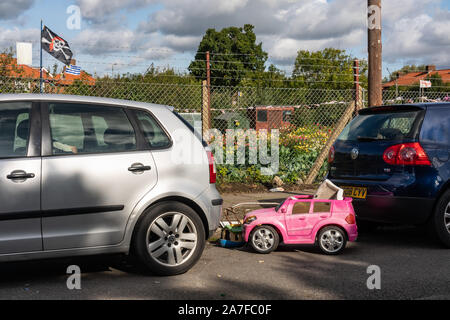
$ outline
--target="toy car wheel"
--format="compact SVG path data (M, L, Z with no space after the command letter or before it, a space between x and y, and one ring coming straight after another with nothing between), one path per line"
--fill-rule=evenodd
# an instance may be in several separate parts
M345 248L347 240L345 232L340 228L336 226L329 226L322 229L319 234L318 239L318 244L322 252L326 254L331 255L339 254Z
M265 254L269 253L273 251L278 247L279 241L279 236L277 232L273 227L269 226L260 226L255 228L252 232L250 236L250 243L252 247L256 252L260 253Z

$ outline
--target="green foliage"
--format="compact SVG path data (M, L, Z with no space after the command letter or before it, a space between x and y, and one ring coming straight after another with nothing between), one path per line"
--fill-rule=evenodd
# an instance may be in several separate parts
M247 74L247 78L242 79L239 86L246 87L269 88L284 88L289 87L289 83L288 79L283 71L275 67L275 65L271 64L266 71L255 73L255 72Z
M347 51L331 48L327 48L320 51L311 52L307 50L300 50L295 61L294 69L291 77L297 81L292 84L296 87L302 87L322 89L352 89L354 86L354 71L353 61L356 59L345 52ZM367 78L366 74L367 68L367 63L361 60L360 65L360 81L363 87L367 87Z
M217 165L217 175L218 183L237 182L271 184L273 177L277 174L286 184L293 184L297 183L298 179L305 179L329 136L330 130L324 127L316 126L311 126L307 127L302 127L292 131L287 130L280 132L279 163L279 171L273 176L261 175L261 164L248 164L248 147L246 150L246 164L242 165L226 165L228 164ZM317 179L318 182L323 179L328 169L328 165L325 161L320 170Z
M262 50L262 43L257 44L253 26L249 24L245 24L243 28L233 27L224 28L220 32L213 29L208 29L200 42L195 59L189 66L190 73L199 78L206 79L206 52L210 51L211 69L211 84L218 86L235 86L248 74L256 72L263 72L265 68L265 63L269 55Z

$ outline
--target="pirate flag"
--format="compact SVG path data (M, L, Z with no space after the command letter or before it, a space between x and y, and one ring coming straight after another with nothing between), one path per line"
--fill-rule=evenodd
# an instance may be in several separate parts
M70 65L71 57L72 59L73 54L67 42L49 29L45 25L41 33L41 40L42 48L51 55L58 60L62 62L67 65Z

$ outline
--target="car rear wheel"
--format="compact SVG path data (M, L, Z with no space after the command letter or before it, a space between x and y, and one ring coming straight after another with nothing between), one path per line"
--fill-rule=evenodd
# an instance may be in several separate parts
M320 231L317 241L320 249L324 253L328 255L335 255L341 253L345 248L347 240L345 232L339 227L335 226L327 226Z
M163 202L149 209L145 214L139 224L134 239L134 248L141 262L152 272L158 275L175 275L183 273L189 270L199 259L203 251L205 244L205 232L202 221L196 212L191 208L183 203L175 202Z
M435 210L434 215L431 220L431 225L432 229L439 239L445 246L450 248L450 190L447 190L440 198L437 203Z
M255 227L250 236L250 243L253 249L257 252L262 254L266 254L276 250L279 244L279 236L277 232L273 227L264 225L264 226Z

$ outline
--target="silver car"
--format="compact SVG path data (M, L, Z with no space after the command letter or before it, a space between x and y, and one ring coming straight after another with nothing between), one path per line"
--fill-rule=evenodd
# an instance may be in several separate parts
M215 186L215 168L211 151L187 122L167 106L102 98L59 95L24 95L0 95L0 262L84 255L117 253L134 254L154 273L161 275L173 275L185 272L197 262L201 255L207 238L218 226L222 208L222 199Z

